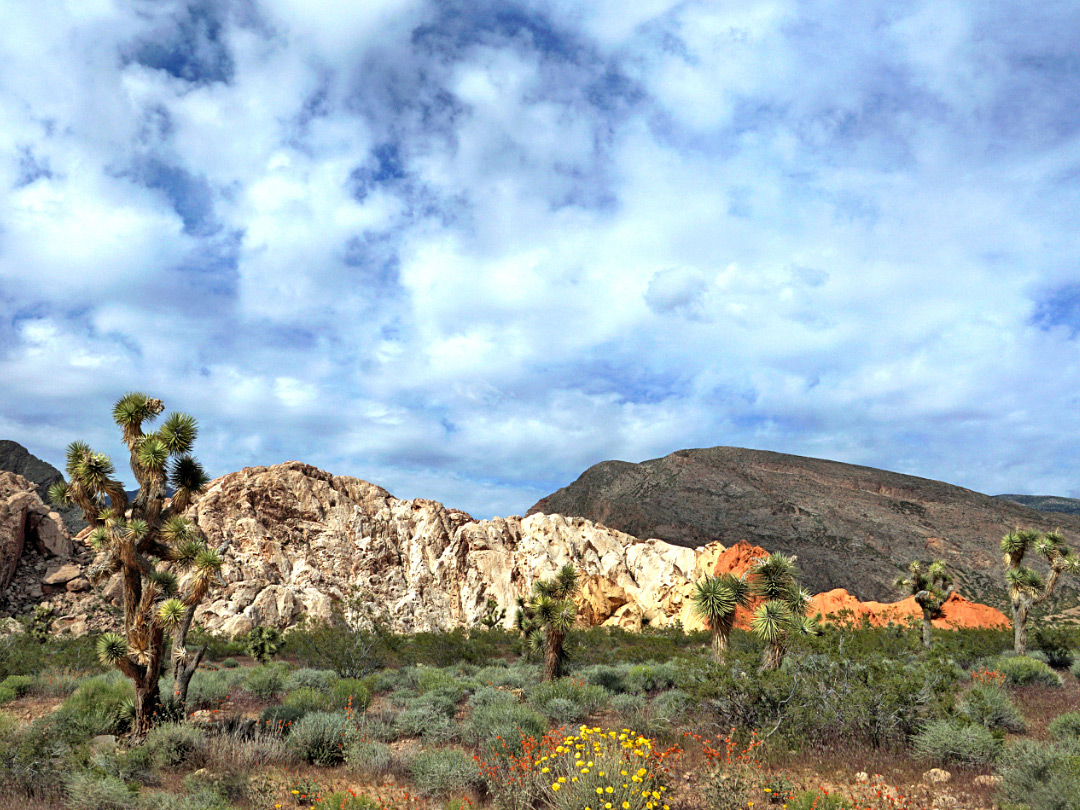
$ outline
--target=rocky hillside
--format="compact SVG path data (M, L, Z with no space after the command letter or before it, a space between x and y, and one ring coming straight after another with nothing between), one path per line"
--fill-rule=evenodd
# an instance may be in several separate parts
M348 594L359 594L397 631L417 631L472 626L484 615L489 597L506 611L506 624L511 623L517 597L527 594L536 578L552 576L563 563L574 562L585 575L582 618L590 624L607 622L629 628L682 621L686 626L696 626L687 600L693 582L713 570L721 545L697 551L654 540L642 541L583 519L549 515L478 520L432 500L399 500L377 486L355 478L335 476L296 461L270 467L249 468L216 480L189 512L214 544L227 537L230 542L223 571L227 586L201 608L197 617L211 629L235 636L263 623L285 627L305 616L317 620L328 617Z
M32 483L37 494L44 503L48 504L48 490L51 485L63 479L62 473L54 467L32 454L19 443L8 440L0 440L0 470L16 474ZM56 510L71 534L77 534L86 524L80 511L75 506Z
M1057 496L1045 496L1010 494L1004 494L995 496L1000 499L1011 501L1038 511L1076 515L1080 515L1080 499Z
M943 558L958 575L961 591L979 601L1002 607L1004 599L997 545L1000 537L1014 527L1061 528L1074 548L1080 547L1080 516L1044 512L942 482L831 461L730 447L686 450L638 464L610 460L589 468L572 484L539 501L527 513L556 513L585 518L637 536L655 537L677 545L693 547L717 541L727 546L743 539L768 549L798 555L804 583L813 593L845 588L861 600L889 601L897 596L891 584L912 559ZM1077 603L1076 583L1065 582L1053 607L1060 609Z

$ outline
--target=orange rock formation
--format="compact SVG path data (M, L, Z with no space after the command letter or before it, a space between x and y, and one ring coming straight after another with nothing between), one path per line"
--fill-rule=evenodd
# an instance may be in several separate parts
M865 616L872 626L881 626L889 623L904 624L912 618L921 621L922 613L913 596L894 603L884 603L872 601L862 602L844 589L839 588L813 596L809 614L820 614L824 621L847 619L860 624ZM973 602L954 592L943 606L943 618L932 621L935 627L950 629L967 628L987 628L1007 626L1011 623L1005 614L989 606ZM729 573L740 575L745 574L755 559L769 555L766 550L742 540L720 553L714 568L714 576ZM752 604L747 608L737 609L735 627L747 630L756 604Z

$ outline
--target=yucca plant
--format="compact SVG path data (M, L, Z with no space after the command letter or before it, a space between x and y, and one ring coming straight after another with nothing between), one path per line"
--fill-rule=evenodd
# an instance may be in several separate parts
M751 630L766 643L760 670L778 669L782 663L786 652L787 639L794 634L813 634L817 632L817 623L806 615L810 602L810 594L798 585L795 557L774 552L766 557L755 559L747 573L751 595L764 601L756 608L751 623Z
M227 541L216 549L210 548L198 527L182 515L209 481L201 465L190 454L198 430L195 418L181 413L169 414L157 431L145 433L142 426L156 419L164 409L162 401L134 391L123 396L114 406L113 417L130 452L130 466L140 488L134 500L130 501L109 457L76 440L67 447L67 479L50 488L50 500L59 505L78 504L91 528L87 541L98 554L89 572L96 581L118 573L122 578L124 615L123 633L106 633L99 638L97 650L100 661L117 668L134 682L136 694L134 732L138 738L147 734L159 704L159 679L165 664L165 649L171 633L175 696L183 705L190 680L206 649L190 652L185 644L196 608L219 577Z
M913 561L909 567L909 577L896 579L895 586L899 589L909 593L920 607L922 612L922 643L927 650L931 645L932 620L942 617L942 607L954 591L954 585L943 561L937 559L924 570L921 561Z
M519 599L519 606L515 616L515 625L533 651L542 652L544 661L544 680L552 680L561 676L565 666L564 640L577 618L577 608L574 599L579 587L580 574L572 564L563 565L554 578L535 582L529 600Z
M708 576L696 583L691 597L695 611L705 622L712 634L712 656L714 661L720 662L728 645L730 634L733 628L737 608L748 606L750 599L750 585L746 578L729 573L719 576Z
M1025 655L1027 644L1027 624L1031 609L1049 598L1063 573L1077 573L1080 569L1080 560L1073 556L1060 533L1056 531L1043 533L1030 529L1018 529L1004 536L1001 543L1007 590L1012 608L1014 631L1014 650L1017 655ZM1037 572L1022 563L1028 550L1033 550L1047 561L1051 570L1045 579Z

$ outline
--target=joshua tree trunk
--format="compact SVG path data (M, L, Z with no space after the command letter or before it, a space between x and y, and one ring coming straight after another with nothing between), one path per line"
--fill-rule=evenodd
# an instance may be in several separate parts
M562 662L562 650L565 634L548 628L545 647L545 671L544 680L553 680L561 676Z
M761 671L774 670L779 668L784 658L785 654L784 644L782 639L777 638L775 640L766 642L765 654L762 662Z
M133 737L136 741L144 739L156 721L156 715L160 702L159 684L157 677L153 678L145 678L136 683L135 722L134 720Z
M712 633L712 657L715 662L721 662L728 645L728 639L722 628L716 626Z
M931 611L924 608L922 612L923 613L922 626L922 644L925 649L930 649L932 641L932 615Z
M1027 604L1021 603L1013 605L1014 641L1014 651L1016 655L1021 656L1026 655L1027 640L1027 627L1028 615L1030 608Z

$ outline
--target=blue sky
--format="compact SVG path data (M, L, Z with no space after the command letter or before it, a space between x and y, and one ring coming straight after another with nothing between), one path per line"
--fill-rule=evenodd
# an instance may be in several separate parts
M644 460L682 448L728 444L844 460L936 478L982 490L1080 495L1080 7L1074 2L699 2L572 0L515 3L323 0L52 0L40 3L0 0L0 433L59 466L66 442L81 437L122 458L107 411L123 391L143 388L202 421L198 454L213 474L294 458L377 482L401 497L432 497L482 516L516 513L602 459Z

